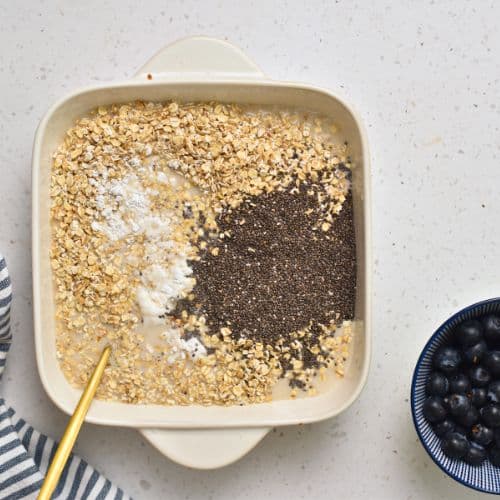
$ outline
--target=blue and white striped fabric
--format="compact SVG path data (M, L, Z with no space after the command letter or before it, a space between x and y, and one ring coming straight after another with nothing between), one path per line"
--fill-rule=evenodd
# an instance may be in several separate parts
M49 465L57 447L57 443L36 431L22 419L17 417L13 409L6 406L4 400L0 398L0 500L13 499L36 498ZM71 455L52 498L65 499L119 500L130 498L80 458ZM0 253L0 378L2 377L12 337L10 326L10 308L12 297L11 283L5 260Z

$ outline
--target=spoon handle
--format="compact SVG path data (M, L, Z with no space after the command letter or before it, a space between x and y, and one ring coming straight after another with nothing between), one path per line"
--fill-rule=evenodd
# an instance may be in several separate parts
M108 345L103 351L99 360L83 392L76 408L66 428L45 478L41 489L38 496L38 500L50 500L52 494L55 489L68 458L74 445L86 415L94 397L108 361L112 349Z

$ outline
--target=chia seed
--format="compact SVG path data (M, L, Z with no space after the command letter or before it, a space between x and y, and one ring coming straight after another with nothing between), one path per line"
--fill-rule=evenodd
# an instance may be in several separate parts
M216 334L223 327L230 328L232 337L243 337L268 345L275 345L279 340L297 358L303 360L305 367L315 367L321 365L310 349L315 345L322 331L321 326L353 319L356 283L355 240L352 211L352 197L349 193L339 214L334 216L328 231L321 231L318 223L322 208L318 201L319 186L303 183L298 190L273 192L250 198L237 208L221 213L217 219L220 234L225 238L209 241L206 249L200 252L200 260L190 262L196 282L193 301L179 300L175 314L180 314L182 310L204 315L211 331ZM307 327L311 333L300 339L299 349L295 344L297 340L291 334ZM284 371L291 369L290 360L284 357L282 364ZM214 255L210 249L215 247L221 250Z

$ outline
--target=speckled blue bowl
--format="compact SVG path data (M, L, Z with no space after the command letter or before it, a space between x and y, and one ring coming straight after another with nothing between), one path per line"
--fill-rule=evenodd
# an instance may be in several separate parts
M431 426L423 416L422 409L425 398L425 388L426 380L432 369L432 357L438 348L449 341L453 333L454 328L462 321L480 316L489 313L500 313L500 298L495 298L474 304L461 310L446 321L437 329L425 346L419 358L414 372L411 389L411 406L413 419L417 433L424 447L434 461L444 472L457 481L464 485L479 491L495 494L500 494L500 468L494 467L488 460L481 466L477 467L469 465L462 461L446 457L440 447L440 439L435 435Z

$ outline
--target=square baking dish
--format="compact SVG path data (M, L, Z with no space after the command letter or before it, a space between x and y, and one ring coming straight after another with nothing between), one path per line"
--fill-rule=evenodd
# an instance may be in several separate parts
M198 429L209 428L261 428L318 421L336 415L348 407L358 396L366 380L369 365L371 329L370 310L371 286L370 197L368 148L362 125L356 114L341 99L326 91L311 86L273 81L269 79L235 47L219 40L198 37L183 40L163 49L146 64L133 80L92 87L77 91L56 103L43 118L36 133L33 156L33 275L36 354L40 376L45 389L56 405L68 414L72 412L81 392L71 387L64 377L56 357L53 287L49 254L51 233L49 216L51 159L66 130L79 118L97 106L137 100L221 101L219 102L280 106L315 112L334 118L339 127L341 139L349 142L353 164L353 195L357 253L357 294L352 349L344 378L336 381L327 391L313 397L244 406L223 407L138 405L101 401L94 401L87 418L91 423L142 428Z

